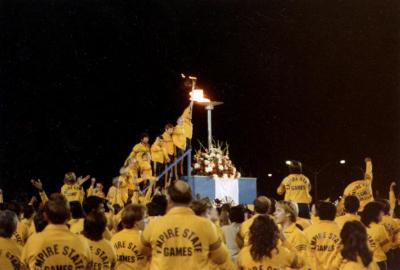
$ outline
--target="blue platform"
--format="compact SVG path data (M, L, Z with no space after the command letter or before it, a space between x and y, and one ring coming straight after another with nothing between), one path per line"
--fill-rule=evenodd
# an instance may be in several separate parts
M184 180L188 182L192 189L193 195L196 196L197 194L201 197L207 197L211 199L215 199L215 181L213 178L205 176L192 176L190 177L183 177ZM243 177L238 180L239 186L239 204L252 204L257 195L257 191L256 178L251 178Z

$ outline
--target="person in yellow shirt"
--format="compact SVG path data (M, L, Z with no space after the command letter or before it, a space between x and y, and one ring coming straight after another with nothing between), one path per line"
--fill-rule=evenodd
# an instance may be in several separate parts
M323 270L328 269L328 264L334 255L335 256L339 249L340 245L340 229L334 221L336 214L336 209L334 204L324 201L320 201L317 205L317 214L319 217L319 222L313 224L303 231L308 241L309 248L308 249L308 261L312 270Z
M344 200L344 208L345 214L336 218L335 221L339 227L341 229L342 229L345 223L349 221L360 221L360 217L357 213L360 205L360 203L357 197L353 195L348 195Z
M387 270L387 258L386 254L390 249L392 245L391 240L383 225L380 224L384 215L383 210L383 204L374 201L367 204L361 214L361 222L366 226L367 230L369 244L370 248L373 252L373 256L374 260L378 265L381 270Z
M153 161L154 167L155 176L159 176L163 171L166 164L170 162L170 160L165 148L162 147L164 142L161 136L159 136L152 145L151 148L151 160ZM157 186L164 186L163 183L157 183Z
M268 215L269 210L270 206L270 201L267 197L263 196L258 196L254 202L254 207L255 215L245 221L241 224L239 232L237 235L236 241L239 247L241 248L248 245L249 235L250 228L255 219L260 215Z
M21 258L21 249L11 238L17 227L17 223L18 219L15 213L9 210L0 211L0 269L5 270L15 270L22 269Z
M147 269L148 262L148 258L145 254L145 247L141 241L141 231L144 229L146 210L143 205L135 204L130 204L125 207L122 213L122 217L121 221L124 229L114 235L111 240L113 246L116 251L117 259L117 263L116 270L122 270L128 269L137 270Z
M340 234L342 244L342 248L335 257L330 264L330 270L379 270L378 266L373 260L373 254L370 250L368 246L368 236L365 228L361 222L353 220L345 223L342 230Z
M77 201L73 201L69 203L70 205L70 210L72 218L66 223L70 226L69 227L70 231L76 234L80 234L83 230L84 220L84 212L81 204Z
M278 228L273 219L265 215L258 215L255 219L250 228L249 246L244 247L239 253L238 260L238 264L239 270L266 269L272 269L283 270L289 267L296 269L303 267L303 263L298 256L283 245L279 244L280 233Z
M151 250L150 270L157 269L157 270L174 269L177 267L182 267L193 270L202 269L208 269L210 259L215 265L221 265L227 262L228 252L222 243L213 224L207 218L196 216L194 212L188 207L192 199L192 192L190 187L186 182L178 180L171 183L167 190L168 210L167 214L151 221L144 230L142 240L145 246L149 247Z
M82 203L84 198L84 192L82 186L90 177L88 174L86 177L79 177L77 178L74 172L69 172L65 174L64 179L64 184L61 189L61 194L65 196L65 197L69 202L72 201L78 201Z
M150 180L154 180L151 163L150 162L150 158L149 154L145 153L144 153L142 157L142 159L139 163L140 175L140 179L138 179L139 184L141 182L145 185L143 186L147 186Z
M165 124L164 132L161 136L163 140L162 147L167 154L171 163L172 161L173 163L174 159L175 147L172 139L173 129L174 131L174 126L171 124L167 124L166 126ZM168 175L167 173L165 179L169 181L172 177L172 173L171 173ZM168 185L168 183L165 184Z
M134 157L139 163L144 153L150 153L149 136L147 133L142 133L140 137L140 142L133 147L132 151L128 157L127 159Z
M362 211L367 203L374 201L373 195L372 184L373 177L372 168L372 162L371 158L366 157L365 160L365 166L366 166L365 170L364 179L362 180L358 180L354 181L348 185L345 189L343 193L343 198L350 195L354 195L357 196L360 202L360 211ZM338 213L340 210L343 206L342 200L338 206Z
M124 192L123 187L124 189L126 184L119 178L121 177L114 177L112 181L112 185L109 189L107 195L107 200L113 205L117 204L122 207L125 205L127 198L127 192Z
M284 199L286 201L292 201L298 204L299 212L299 217L310 219L310 213L309 205L312 199L311 195L309 193L311 190L311 185L309 180L302 172L302 164L296 161L292 161L289 166L290 174L283 179L277 190L277 194L281 195L285 194Z
M88 190L87 191L87 196L96 196L103 199L105 198L105 193L104 195L103 188L104 188L103 184L98 182L96 184L96 179L94 178L91 179L91 184Z
M92 262L92 258L89 245L78 236L70 232L66 224L70 216L70 211L68 202L65 197L60 194L52 194L46 203L44 209L44 214L49 223L42 232L31 235L23 249L21 260L29 269L89 269Z
M175 147L176 151L176 158L179 159L184 153L186 149L186 141L185 130L183 120L182 118L178 118L177 123L173 130L172 137L173 143ZM182 177L183 173L183 161L181 161L180 164L180 174ZM175 170L176 178L178 178L177 171L177 167L176 165Z
M107 223L107 219L103 213L99 212L91 212L85 217L84 224L84 228L81 236L87 241L91 251L92 257L92 269L115 270L117 258L115 249L110 241L103 238L103 235L106 229Z
M17 227L11 238L17 244L21 247L23 247L29 235L29 228L26 224L22 223L20 219L21 215L21 208L19 204L15 202L8 202L7 205L7 209L13 211L16 215L18 219L17 220Z

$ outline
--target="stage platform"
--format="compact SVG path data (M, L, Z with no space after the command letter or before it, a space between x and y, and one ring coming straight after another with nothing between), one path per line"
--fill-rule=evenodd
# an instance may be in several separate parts
M208 197L211 199L223 199L218 197L226 195L231 198L237 203L242 204L252 204L257 195L257 191L256 178L251 178L243 177L239 179L227 179L219 178L215 179L211 177L205 176L195 176L187 177L183 177L183 179L188 182L191 187L194 196L198 195L201 197Z

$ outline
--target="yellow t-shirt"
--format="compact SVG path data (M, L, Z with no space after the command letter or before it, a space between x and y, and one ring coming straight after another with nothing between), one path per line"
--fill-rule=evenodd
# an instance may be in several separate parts
M301 174L291 174L284 178L277 190L277 194L281 195L285 192L284 201L292 201L298 203L304 203L308 204L311 202L312 198L309 193L311 189L311 185L309 179L305 175Z
M155 162L163 164L165 163L167 155L166 150L167 149L162 148L160 141L157 136L157 138L156 141L152 144L151 149L151 158L153 162Z
M340 229L334 221L322 220L303 230L308 242L309 246L308 251L308 261L310 265L313 270L317 270L328 269L328 264L332 257L336 255L340 246L341 239L340 238Z
M285 247L279 246L271 252L271 257L264 256L260 261L255 261L252 257L250 252L251 246L247 246L242 249L239 253L238 258L238 263L239 269L252 270L257 269L255 270L264 269L283 270L291 266L296 262L297 258L296 254Z
M249 242L249 236L250 228L254 221L259 215L260 214L255 214L250 218L243 222L240 227L239 232L240 237L243 239L243 247L248 246Z
M346 213L345 215L341 216L335 218L335 222L336 222L340 229L342 229L345 223L351 221L360 221L360 216L354 214Z
M174 207L164 216L153 220L148 224L143 234L143 241L145 245L151 246L152 250L152 257L149 270L174 269L178 266L193 270L200 269L208 269L210 250L210 246L218 245L221 241L218 236L215 226L207 219L202 217L196 216L190 208L186 207ZM226 258L227 254L222 255Z
M171 135L166 132L165 131L162 135L163 141L162 146L165 150L168 155L174 155L175 150L174 148L174 144Z
M76 235L69 231L67 225L61 225L49 224L42 232L32 235L28 240L22 252L22 262L31 269L83 269L81 270L87 269L88 265L92 263L92 257L88 243L84 241Z
M173 132L172 137L173 142L176 147L182 150L185 150L186 148L186 141L185 130L183 125L176 125L174 128Z
M124 196L121 191L122 190L115 187L116 186L111 186L107 194L107 200L113 204L118 204L122 207L123 207L125 202L124 201L125 198L123 198Z
M340 250L329 266L329 270L379 270L379 268L377 264L373 261L366 267L364 265L360 257L357 257L357 261L351 261L343 258L340 252Z
M105 196L104 192L96 189L92 187L89 187L87 190L87 194L88 198L90 196L95 196L100 198L103 199L105 198Z
M144 144L140 142L133 147L132 151L129 156L128 159L133 157L136 158L137 161L141 161L142 159L142 155L145 153L150 153L150 147L148 144Z
M296 224L300 225L303 229L303 230L307 228L311 225L311 221L308 219L298 217L296 221Z
M143 252L145 248L141 241L141 232L136 229L124 229L117 233L112 237L111 241L114 248L116 252L117 258L117 270L138 270L147 269L148 259Z
M189 105L184 111L181 117L183 119L183 123L185 135L186 138L192 139L193 131L193 126L191 118L191 108Z
M69 202L74 201L78 201L82 203L84 198L84 192L81 186L77 184L70 185L68 184L64 184L61 189L61 194L65 196L65 197Z
M370 226L365 229L367 229L368 239L368 243L370 248L373 253L373 257L375 262L387 261L386 252L390 250L392 244L389 237L388 233L386 231L384 226L380 224L377 224L373 222Z
M104 270L110 270L115 269L117 259L115 250L112 245L110 241L104 239L97 241L93 241L81 235L80 237L87 242L90 248L92 256L92 269L97 270L95 269Z
M13 234L11 238L16 243L20 246L23 247L25 244L29 236L29 227L27 227L27 225L18 220L16 231Z
M139 164L140 171L140 175L142 179L152 179L152 169L151 165L149 161L141 161Z
M393 246L395 245L396 237L396 236L400 231L400 227L393 217L386 215L384 215L380 224L384 226L388 234Z
M84 218L79 218L81 219L71 219L68 223L70 226L70 231L75 234L81 234L84 228Z
M13 270L20 269L21 265L21 247L16 244L13 240L6 238L0 237L0 269L3 270Z
M305 257L307 254L308 242L306 237L303 231L302 231L297 227L295 223L293 223L284 230L283 232L285 236L287 241L294 250L300 255Z

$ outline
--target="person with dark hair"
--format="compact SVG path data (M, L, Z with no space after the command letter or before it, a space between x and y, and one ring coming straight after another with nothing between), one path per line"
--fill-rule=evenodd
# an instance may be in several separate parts
M251 269L284 269L288 267L296 269L301 268L303 264L296 254L285 247L279 244L280 234L279 230L273 219L266 215L258 215L255 219L250 228L249 246L244 247L239 253L238 264L240 270Z
M230 208L230 212L229 216L230 220L230 224L228 225L222 226L222 228L224 235L226 243L226 245L230 253L232 259L236 264L237 260L237 257L239 253L240 249L237 244L236 241L236 236L239 232L240 226L244 221L244 208L242 205L238 205Z
M236 239L238 246L241 247L248 245L248 243L250 227L256 218L260 215L268 215L269 209L271 204L269 199L265 196L260 196L255 199L254 203L254 207L255 215L241 224L239 232Z
M22 212L22 208L20 204L15 201L10 201L12 202L7 202L5 205L6 209L7 209L15 213L17 217L17 227L11 238L13 240L22 248L25 244L29 236L29 228L25 224L20 221L20 219Z
M201 216L207 218L211 217L210 216L210 212L212 208L212 206L209 200L204 198L203 199L195 200L192 201L189 206L197 216Z
M70 210L68 201L62 194L52 194L44 207L44 214L45 218L49 223L44 230L40 233L33 234L28 240L22 251L22 262L31 269L87 269L91 264L91 252L88 244L76 235L70 232L66 224L70 216Z
M310 219L310 212L309 205L311 202L312 198L309 193L311 190L311 185L309 180L302 172L302 164L297 161L291 161L289 166L290 174L283 179L277 190L277 194L281 195L285 194L284 199L286 201L292 201L298 204L299 212L299 217Z
M341 231L340 236L342 243L342 249L332 261L329 269L336 270L377 270L379 269L377 265L373 260L373 255L369 248L368 243L368 236L365 228L361 222L353 220L354 221L347 221L344 225Z
M306 237L309 245L308 252L309 263L312 269L322 269L320 270L328 269L328 264L330 260L340 248L340 229L334 221L336 214L336 208L333 203L324 201L317 202L317 214L319 218L318 222L314 223L303 231Z
M344 208L345 214L336 218L335 221L339 227L341 229L342 229L344 224L349 221L360 221L360 217L357 213L360 205L358 198L356 197L358 196L350 195L345 198L344 203Z
M115 269L117 258L115 250L112 245L110 241L103 238L103 235L106 229L107 223L107 219L103 213L99 212L91 212L85 217L84 222L84 228L81 237L87 241L89 245L91 251L92 257L92 269L107 269L111 270Z
M360 202L360 207L359 211L362 211L367 203L374 201L372 187L373 176L372 167L372 159L368 157L364 159L365 163L365 171L363 180L357 180L350 183L344 190L343 195L343 199L339 202L338 207L338 212L340 213L343 206L343 201L347 196L352 195L357 196Z
M373 252L373 257L374 261L378 263L379 268L382 270L387 270L387 258L386 254L390 249L392 245L391 240L384 226L379 224L382 220L384 213L383 211L384 207L381 203L374 201L366 204L362 213L361 214L361 222L366 226L368 235L369 245Z
M225 226L230 224L230 214L231 204L229 203L225 203L219 208L217 208L217 209L219 213L219 225L221 226Z
M43 231L48 224L48 222L45 217L43 208L42 210L41 208L35 215L33 219L34 228L32 230L32 234L34 233L38 233Z
M150 203L146 204L149 217L149 219L154 219L152 218L157 217L165 215L167 208L167 203L168 203L165 195L161 194L158 194L154 195Z
M135 158L139 163L142 159L142 155L145 153L150 153L150 148L149 141L150 139L148 134L146 133L142 133L140 136L140 142L135 145L132 149L132 151L128 157L127 160L131 158Z
M293 202L289 201L281 201L276 203L276 210L274 214L275 220L276 223L281 226L281 230L287 241L295 252L302 257L307 257L308 242L306 237L302 230L303 228L296 224L298 212L297 204Z
M77 178L74 172L67 172L64 177L64 184L61 188L61 192L60 193L65 196L65 198L69 201L78 201L82 203L83 199L84 199L85 193L82 187L82 186L90 177L88 174L85 178L81 176Z
M208 269L209 260L218 265L224 264L227 260L228 252L224 247L221 240L218 236L214 226L209 220L202 217L196 216L194 212L189 207L192 197L192 192L190 187L186 182L178 180L171 183L167 190L168 210L167 214L154 220L148 224L143 233L142 240L145 246L149 247L152 252L152 258L150 264L150 269L157 269L161 270L168 269L174 269L178 267L182 267L193 270L200 269Z
M35 209L32 204L26 204L23 208L22 212L23 214L23 218L21 219L21 223L25 224L28 229L31 226L35 212Z
M18 218L15 213L9 210L0 211L0 269L9 270L17 270L21 269L21 250L15 242L11 238L15 231L16 231Z
M116 269L147 269L148 258L145 254L145 247L141 241L142 230L144 229L146 213L146 209L143 205L135 204L130 204L123 209L121 221L123 229L112 237L111 241L117 255L117 265Z
M84 211L80 202L78 201L72 201L68 203L70 204L70 205L71 217L72 217L68 222L67 224L69 225L70 231L76 234L80 234L83 230L84 224L84 220L85 214L84 216Z

